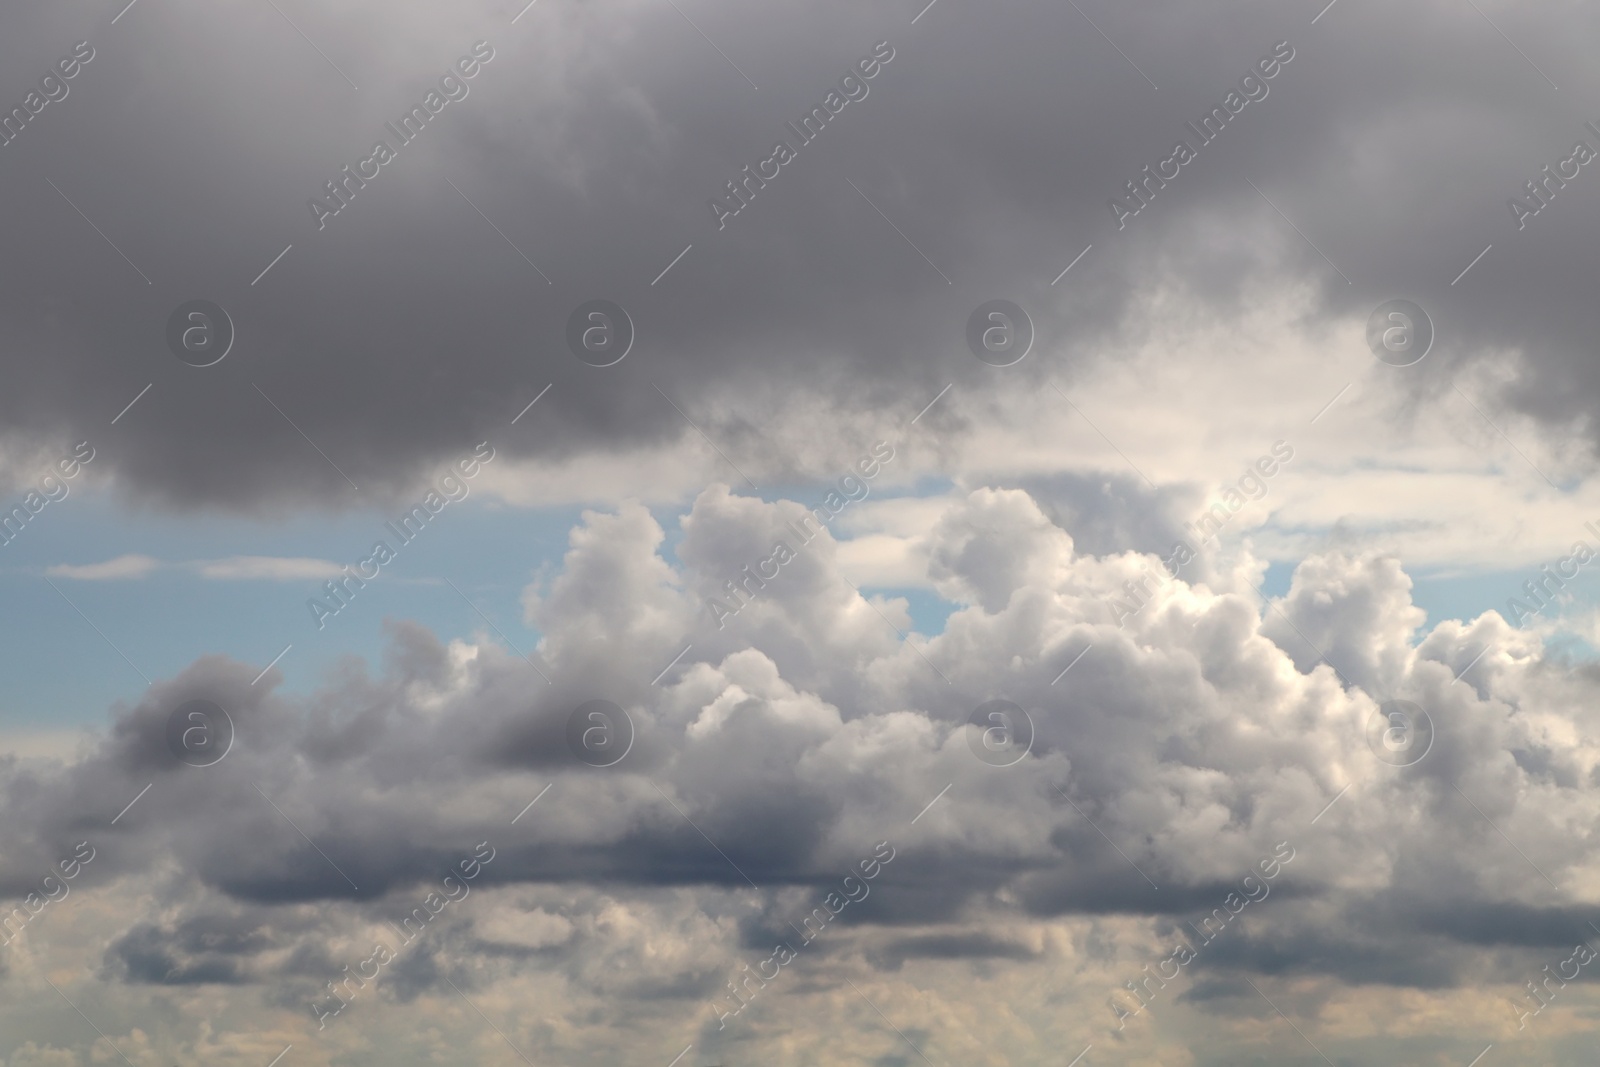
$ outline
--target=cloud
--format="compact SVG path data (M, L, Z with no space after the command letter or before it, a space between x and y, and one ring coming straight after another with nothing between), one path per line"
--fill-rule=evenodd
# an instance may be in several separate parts
M1564 11L1568 33L1530 15L1522 44L1564 87L1560 97L1484 26L1445 3L1424 3L1387 16L1394 35L1374 46L1355 17L1331 12L1314 29L1272 5L1232 0L1199 10L1171 2L1103 28L1163 86L1158 95L1069 8L1028 2L997 22L942 10L910 27L897 5L830 3L761 18L713 5L719 48L763 70L759 94L719 59L686 64L676 47L706 49L671 8L576 9L511 28L489 4L439 10L366 4L322 27L321 48L361 71L343 112L320 106L341 77L285 79L274 53L217 52L207 42L277 33L266 15L223 6L184 28L125 18L58 110L49 160L65 194L160 285L152 291L62 200L19 222L19 243L41 249L35 268L7 290L11 344L54 353L22 367L6 415L8 442L91 436L153 380L95 466L133 498L255 512L403 499L437 467L487 437L529 471L592 469L606 458L641 461L632 491L647 492L651 455L689 443L709 463L720 462L667 397L753 478L827 474L949 385L996 400L1057 375L1069 385L1141 330L1142 304L1191 300L1194 316L1245 324L1251 307L1301 294L1310 326L1358 323L1401 288L1430 308L1440 330L1434 355L1392 387L1423 405L1457 404L1450 381L1487 359L1513 369L1479 399L1568 427L1596 389L1583 360L1593 312L1572 288L1594 252L1560 217L1580 218L1585 191L1578 181L1520 232L1505 201L1585 131L1556 105L1597 78L1576 44L1593 13ZM461 99L429 122L426 151L408 148L321 230L306 205L313 198L482 33L496 51ZM778 139L843 69L886 39L896 55L805 151L720 231L706 201ZM1121 230L1107 205L1255 62L1286 38L1296 55L1200 157ZM162 338L178 292L193 289L230 307L240 339L233 354L202 373L173 359ZM998 291L1023 304L1036 322L1037 350L1004 376L964 351L965 317ZM567 316L597 291L629 307L641 341L627 361L601 374L565 349ZM76 38L64 15L36 17L12 61L43 40ZM134 137L143 91L161 99L172 121ZM189 65L139 68L128 57L159 46L194 56ZM108 375L100 353L121 338L138 337L137 355ZM1246 176L1350 278L1350 285L1244 180ZM93 246L102 257L77 290L61 285ZM955 462L973 425L938 423ZM167 159L195 160L172 197ZM419 244L455 250L437 263L405 254ZM1450 280L1491 241L1495 249L1457 285ZM238 237L226 252L204 236L220 225ZM98 165L108 151L131 162L112 177ZM511 419L549 383L552 391L512 429ZM1095 247L1057 286L1050 282L1089 243ZM1372 213L1373 200L1426 207ZM288 244L294 248L253 286L250 281ZM650 381L631 371L648 347ZM30 167L47 155L16 143ZM1372 59L1354 79L1349 56ZM76 226L68 242L40 236ZM1487 160L1476 136L1498 139Z
M20 201L0 309L8 385L0 394L0 477L24 514L66 494L59 458L87 439L97 459L71 487L167 515L393 514L481 440L500 455L477 483L490 506L584 505L563 553L520 592L532 657L391 618L381 660L348 656L293 693L227 655L205 654L109 708L98 730L25 738L0 757L0 898L21 908L80 841L99 857L3 949L0 1055L9 1066L72 1067L101 1057L46 977L132 1062L259 1067L289 1047L317 1061L660 1063L692 1041L695 1062L906 1062L1046 1064L1084 1048L1131 1063L1246 1062L1279 1036L1277 1006L1334 1061L1467 1063L1483 1044L1526 1040L1511 1005L1581 937L1595 892L1600 670L1570 664L1554 619L1516 630L1497 614L1428 620L1417 580L1551 561L1598 516L1592 166L1557 180L1540 171L1600 137L1561 102L1600 98L1595 9L1504 1L1294 10L1254 0L1139 5L821 3L767 10L721 2L432 6L353 0L313 20L251 4L91 13L46 5L17 12L0 44L4 69L30 70L87 37L97 56L4 150ZM48 577L110 582L173 572L215 581L318 581L343 573L333 561L198 552L48 566ZM1151 581L1185 527L1279 441L1295 456L1178 577ZM1176 980L1146 977L1281 842L1297 850L1281 877ZM496 858L374 983L348 975L481 842ZM480 38L494 54L373 179L343 175ZM1374 360L1364 334L1374 307L1397 296L1420 302L1437 331L1428 358L1405 369ZM871 494L814 537L795 533L811 494L882 439L897 450ZM1021 364L994 368L967 351L968 316L997 297L1025 306L1037 337ZM191 296L225 306L238 340L218 365L195 368L168 351L169 318ZM596 297L627 308L637 340L624 362L599 369L568 350L569 316ZM196 698L224 706L238 735L223 764L195 768L171 752L174 711ZM895 859L774 978L761 967L881 841ZM1542 1059L1592 1063L1588 992L1575 983L1537 1021ZM894 54L814 139L790 127L873 48ZM1214 138L1190 126L1272 51L1291 58ZM970 716L997 699L1020 707L1030 746L1008 767ZM593 767L572 750L595 700L631 743L617 767ZM1106 1004L1137 986L1159 1002L1122 1031ZM807 141L776 178L746 178L780 138ZM1152 177L1179 138L1206 142L1176 176ZM344 981L349 1000L324 1029L312 1008ZM1545 205L1520 222L1507 207L1537 180ZM932 599L949 615L936 636L914 625ZM1388 714L1397 699L1422 707L1426 729ZM1133 615L1108 605L1151 582ZM1397 735L1427 754L1400 766Z
M307 1004L438 884L439 874L483 842L494 851L467 900L450 907L338 1024L363 1033L398 1002L430 1015L448 977L476 1000L541 989L549 1004L614 1022L644 1011L644 1031L701 1019L729 977L764 958L879 841L894 850L864 898L804 950L804 979L766 993L775 1026L845 982L878 983L914 958L941 986L963 972L1006 989L1058 972L1102 1027L1116 1028L1103 998L1170 950L1172 931L1213 911L1281 841L1296 852L1267 897L1203 951L1181 1011L1222 1006L1223 1022L1254 1010L1227 992L1238 977L1298 976L1334 997L1358 997L1375 982L1439 992L1520 981L1576 920L1592 873L1580 837L1600 774L1592 678L1550 668L1537 636L1511 629L1495 614L1416 631L1407 577L1391 560L1326 554L1298 567L1287 598L1269 607L1251 589L1259 568L1249 558L1205 584L1170 581L1119 630L1103 603L1155 557L1083 554L1022 490L977 490L949 501L927 532L927 565L960 601L941 636L903 638L832 570L836 544L823 532L721 631L699 601L748 547L766 544L798 506L736 497L715 486L682 517L676 564L663 558L663 526L641 507L585 514L558 573L526 594L548 686L529 663L493 645L444 644L416 623L395 623L383 672L348 674L303 697L262 690L249 666L207 656L117 713L97 746L54 768L22 760L0 768L0 787L16 798L0 839L0 885L14 899L86 834L100 852L77 889L31 924L47 932L102 911L101 982L120 999L145 986L241 987L303 1014L301 1037L315 1041ZM170 710L195 697L224 705L240 734L223 764L199 769L174 760L165 741ZM567 746L567 717L595 697L621 705L636 731L632 750L616 768L586 767ZM974 707L999 695L1027 709L1036 735L1027 757L1004 769L978 759L963 724ZM1426 707L1436 728L1431 750L1414 768L1382 764L1368 737L1380 703L1397 693ZM926 1032L943 1049L968 1039L943 1021ZM113 833L92 830L147 786ZM563 1046L554 1034L518 1031L538 1051ZM1059 685L1052 679L1086 645L1092 649ZM691 640L694 647L656 683L663 666Z
M291 581L326 579L341 574L341 566L331 561L304 557L290 558L255 556L236 556L223 559L204 561L189 564L203 578L214 580L246 580Z
M100 563L81 565L59 564L48 567L45 572L47 576L87 581L101 581L141 579L163 566L162 562L147 555L127 554Z
M332 561L301 557L238 556L209 560L166 562L142 555L125 555L101 563L82 565L58 564L46 568L46 576L91 581L141 579L158 570L188 570L207 580L230 581L293 581L325 579L338 576L342 568Z
M549 948L566 943L573 935L575 927L568 919L536 907L526 911L509 909L501 910L474 924L474 931L482 940L491 945L533 950Z

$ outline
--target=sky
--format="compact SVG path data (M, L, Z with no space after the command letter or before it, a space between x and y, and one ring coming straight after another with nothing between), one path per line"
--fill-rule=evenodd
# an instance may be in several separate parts
M1600 396L1595 209L1600 203L1600 10L1552 0L1078 2L905 0L744 5L715 0L328 0L69 0L0 14L0 178L13 202L0 272L0 1067L513 1067L955 1067L1588 1066L1600 1018Z

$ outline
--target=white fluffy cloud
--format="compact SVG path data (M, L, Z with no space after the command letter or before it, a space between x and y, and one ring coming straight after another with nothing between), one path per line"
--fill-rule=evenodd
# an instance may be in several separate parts
M1259 564L1247 555L1206 583L1167 582L1119 629L1106 603L1160 562L1151 554L1084 555L1024 490L979 488L950 499L922 536L926 580L958 603L942 635L899 637L904 604L866 601L839 576L840 544L823 532L719 630L703 602L783 533L800 509L711 488L682 516L676 566L662 555L665 530L642 506L585 514L558 572L530 585L524 603L546 635L537 653L550 682L494 645L444 644L415 624L397 624L383 675L347 674L304 702L257 691L247 667L211 657L160 683L76 763L13 759L2 782L12 816L0 832L0 879L24 895L74 840L91 839L99 853L68 897L43 909L8 951L13 1022L56 998L43 976L94 1006L108 1035L191 1060L245 1017L236 1006L201 1034L202 1006L221 994L254 1002L297 1053L333 1062L372 1042L399 1012L438 1035L394 1054L408 1063L455 1039L489 1062L512 1053L483 1035L448 980L535 1060L670 1056L687 1043L740 1058L796 1054L848 1061L851 1033L889 1057L910 1052L865 1016L879 1009L936 1061L985 1048L1028 1063L1092 1042L1131 1061L1170 1055L1177 1026L1210 1048L1248 1048L1269 1022L1244 977L1263 987L1325 1051L1360 1057L1401 1048L1415 1027L1387 1008L1361 1028L1343 1021L1392 995L1433 1013L1432 1038L1458 1031L1514 1042L1516 985L1575 937L1600 876L1587 842L1600 801L1600 733L1591 671L1570 672L1494 614L1419 631L1406 573L1390 558L1328 554L1307 559L1281 602L1258 599ZM1107 998L1169 954L1183 924L1210 913L1282 841L1295 853L1270 892L1122 1032ZM495 851L476 884L320 1033L312 1004L481 841ZM234 752L213 768L181 765L164 746L168 712L196 696L227 706L239 732ZM617 702L638 731L634 749L614 768L585 767L566 746L568 713L593 697ZM1018 703L1033 721L1032 751L1010 767L979 760L964 722L977 705L998 697ZM1383 702L1413 700L1432 718L1432 749L1413 767L1380 763L1367 733ZM807 945L796 927L880 841L894 850L865 897ZM787 938L798 957L722 1028L712 1004ZM64 1023L54 1046L18 1046L12 1062L90 1053L90 1040ZM1560 1044L1564 1025L1553 1006L1539 1032ZM148 783L150 791L114 828L107 821ZM969 1013L974 989L1004 1017ZM658 682L651 681L686 643L692 650ZM1023 1049L1006 1026L1046 1043Z

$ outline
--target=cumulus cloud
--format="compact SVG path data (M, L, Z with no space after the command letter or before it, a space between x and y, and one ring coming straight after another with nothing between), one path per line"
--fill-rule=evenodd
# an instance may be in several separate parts
M399 958L371 987L349 987L340 1028L363 1032L402 1003L443 1023L452 983L494 1003L519 988L590 1020L572 1032L507 1021L518 1040L547 1055L640 1009L650 1041L697 1028L702 1040L769 1041L848 978L880 988L910 960L936 968L940 985L968 972L995 995L1062 969L1088 1015L1070 1028L1075 1040L1154 1042L1154 1033L1119 1035L1106 999L1214 910L1283 842L1295 853L1266 898L1204 950L1174 1011L1218 1013L1219 1033L1256 1010L1237 995L1242 978L1307 981L1336 1001L1381 986L1430 992L1515 983L1552 949L1577 936L1596 875L1582 841L1600 772L1590 677L1553 668L1538 640L1490 614L1421 633L1405 573L1390 560L1327 555L1306 560L1281 603L1261 601L1250 562L1209 584L1173 580L1119 629L1103 601L1155 557L1083 554L1023 491L978 490L952 502L928 533L928 564L959 604L942 635L901 639L883 615L833 574L837 546L826 532L720 632L697 601L718 590L722 569L767 542L799 506L733 497L716 486L684 516L676 565L662 556L663 528L641 507L586 514L557 574L528 588L528 609L547 631L538 653L551 682L496 645L443 644L416 624L395 623L383 673L352 672L305 698L252 686L253 670L221 657L205 657L116 715L97 746L69 765L14 759L3 773L11 818L0 835L5 891L16 901L80 838L99 850L73 895L47 909L18 943L29 946L91 916L104 941L79 948L112 1000L137 1005L143 988L245 988L280 1015L288 1041L321 1041L310 1005L382 942ZM172 708L197 697L226 707L239 733L233 751L211 768L179 763L165 740ZM617 767L586 767L568 746L568 715L594 697L625 708L637 741ZM799 949L798 972L751 1002L750 1029L724 1039L712 1003L784 940ZM1011 767L980 759L966 718L980 702L1012 700L1032 718L1032 748ZM1386 765L1370 742L1371 719L1396 695L1428 710L1432 747L1414 767ZM410 943L398 925L479 844L493 853L463 898ZM895 854L832 928L808 941L799 926L880 843ZM932 1013L922 1039L947 1051L972 1038ZM657 684L661 664L692 634L695 647ZM1367 1049L1324 1019L1315 1036ZM112 827L107 821L148 783L151 789ZM1515 1032L1508 1009L1485 1036Z

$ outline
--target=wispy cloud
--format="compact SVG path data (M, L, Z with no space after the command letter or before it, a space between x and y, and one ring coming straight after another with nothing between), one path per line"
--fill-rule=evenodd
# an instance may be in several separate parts
M48 567L45 572L47 576L86 581L103 581L141 579L164 565L161 561L148 556L133 554L126 554L103 562L81 565L59 564Z
M340 567L331 561L304 557L240 556L211 560L168 562L137 554L127 554L104 562L78 565L58 564L46 568L46 576L85 581L108 581L142 579L157 569L187 570L209 580L228 581L295 581L333 577L340 573Z
M204 578L218 580L247 580L292 581L311 579L323 579L340 575L341 566L329 560L299 557L236 556L222 559L189 564Z

